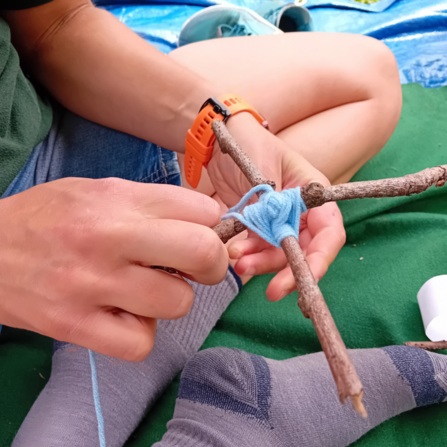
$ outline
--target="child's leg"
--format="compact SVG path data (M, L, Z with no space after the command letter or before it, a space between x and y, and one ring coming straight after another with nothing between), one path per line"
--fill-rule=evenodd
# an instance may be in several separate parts
M277 36L254 36L242 38L228 38L202 42L182 47L170 53L170 57L206 78L210 78L221 87L221 93L232 92L239 94L256 108L269 121L271 131L301 154L334 183L347 182L356 171L382 148L394 130L400 114L401 104L401 90L396 62L390 50L380 42L368 37L349 34L311 33L290 33Z
M105 424L106 447L121 447L132 433L147 410L185 364L198 350L224 310L237 294L240 286L239 280L230 270L224 281L216 286L205 286L194 283L195 299L190 314L177 321L159 320L154 348L150 355L144 361L136 363L123 361L102 355L96 354L96 362L100 400ZM88 351L84 348L70 344L55 342L55 349L50 380L28 414L13 443L13 447L87 447L99 445L97 420L94 406L90 363Z
M241 351L223 348L210 349L200 352L188 363L183 372L174 417L168 424L168 433L153 447L209 447L276 447L289 446L312 447L341 447L349 445L381 422L416 407L447 401L447 357L404 346L392 346L381 349L351 350L350 355L364 386L364 404L369 416L365 419L354 411L350 403L340 405L335 384L323 353L313 354L282 361L275 361Z

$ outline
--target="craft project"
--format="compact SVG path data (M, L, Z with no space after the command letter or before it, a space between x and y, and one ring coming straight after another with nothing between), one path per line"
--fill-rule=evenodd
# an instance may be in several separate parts
M273 182L266 179L229 133L224 123L216 119L211 125L222 152L229 155L241 170L253 188L235 207L231 208L220 224L213 229L224 243L248 228L256 232L274 245L283 249L294 276L299 294L298 304L304 316L311 319L324 352L336 385L341 403L350 398L355 410L366 418L367 414L362 402L363 387L349 356L347 350L298 242L300 214L310 209L330 202L354 199L408 196L421 193L432 186L441 187L447 182L447 165L426 169L420 172L402 177L371 181L356 182L336 185L325 188L322 184L314 182L304 187L277 193ZM94 400L98 424L98 432L101 447L106 447L103 418L98 387L94 353L90 351L90 359ZM407 342L406 345L430 350L447 349L447 342ZM151 266L174 274L179 272L169 267ZM256 194L259 199L256 203L247 205L251 197Z
M290 235L284 237L280 242L293 273L299 294L298 304L305 317L311 319L328 362L338 390L339 397L342 404L349 396L356 411L366 418L366 411L362 403L363 387L353 365L349 358L346 348L319 288L312 274L299 245L297 232L294 236ZM420 193L433 186L439 187L444 186L447 180L447 165L426 169L418 173L397 178L352 183L336 185L326 188L319 183L314 182L299 190L301 199L307 209L323 205L324 203L359 198L373 198L407 196ZM230 134L223 123L216 120L211 124L222 152L231 156L253 188L265 184L275 187L260 172ZM214 228L222 241L226 242L247 228L237 217L230 217ZM434 345L422 342L416 346L426 349L443 349L445 344ZM245 216L244 210L241 216Z

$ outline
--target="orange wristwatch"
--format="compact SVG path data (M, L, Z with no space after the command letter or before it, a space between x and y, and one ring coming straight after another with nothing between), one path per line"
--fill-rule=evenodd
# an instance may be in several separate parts
M214 98L208 99L202 106L197 117L192 126L187 133L185 143L185 173L188 183L195 188L198 186L201 176L202 166L206 167L212 156L213 148L215 136L210 124L215 120L226 122L230 116L243 112L248 112L252 114L261 125L268 129L268 124L261 115L256 112L248 103L236 95L232 94L221 95L218 99Z

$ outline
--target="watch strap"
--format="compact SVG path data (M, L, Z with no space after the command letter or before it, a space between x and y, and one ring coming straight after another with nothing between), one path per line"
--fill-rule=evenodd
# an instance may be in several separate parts
M202 166L206 167L212 156L215 136L211 126L215 119L226 122L230 116L243 112L248 112L252 114L261 125L268 129L267 121L251 107L248 103L238 96L233 94L226 94L217 98L209 98L202 106L197 117L192 126L187 133L185 143L185 175L188 182L193 188L197 187L201 178Z

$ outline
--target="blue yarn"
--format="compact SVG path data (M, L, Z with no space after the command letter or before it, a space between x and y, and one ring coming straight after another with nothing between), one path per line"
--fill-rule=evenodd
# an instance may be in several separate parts
M300 219L301 213L307 212L307 208L301 196L299 187L278 192L274 191L270 185L258 185L250 190L241 200L237 205L229 209L227 213L223 216L223 219L234 217L271 244L279 248L281 247L280 243L285 237L294 236L298 238ZM251 205L245 206L252 196L260 191L264 191L257 202ZM243 207L243 214L240 213Z
M94 402L96 414L98 425L98 430L100 445L100 447L106 447L105 435L104 430L104 421L100 402L98 384L96 367L95 358L95 353L88 349L90 362L92 377L92 383Z

